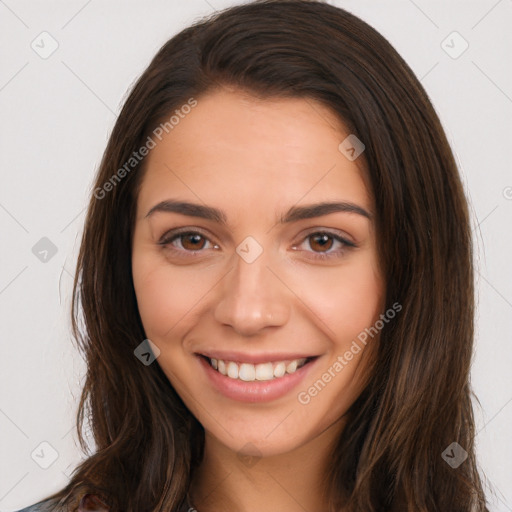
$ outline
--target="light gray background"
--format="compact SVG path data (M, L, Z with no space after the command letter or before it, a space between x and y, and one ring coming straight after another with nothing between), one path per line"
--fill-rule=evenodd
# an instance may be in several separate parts
M228 0L148 1L92 0L52 1L0 0L0 106L1 118L0 259L1 364L0 385L0 512L12 511L35 502L65 485L81 455L75 443L74 422L84 364L70 342L69 315L71 286L87 198L108 137L129 88L164 42L195 19L236 3ZM478 263L477 284L478 293L477 342L471 381L483 407L476 410L478 432L476 439L480 463L494 494L491 511L512 511L512 465L511 458L512 390L511 375L512 283L509 265L512 242L512 180L509 151L512 140L512 95L511 50L512 0L450 1L404 0L331 2L360 16L387 37L419 77L435 105L456 154L471 203ZM43 263L31 249L46 236L58 250ZM41 52L50 49L51 39L39 35L45 30L59 43L56 51L44 60L32 49L31 42ZM41 442L48 442L59 454L48 470L37 465L51 462L52 450ZM465 43L451 32L456 31L470 44L466 51L454 59Z

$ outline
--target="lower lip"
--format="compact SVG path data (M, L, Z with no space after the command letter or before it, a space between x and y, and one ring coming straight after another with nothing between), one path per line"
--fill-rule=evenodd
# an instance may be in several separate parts
M216 390L231 399L243 402L268 402L279 398L287 394L303 380L317 361L318 357L306 364L302 367L291 374L285 374L285 376L267 381L244 381L228 377L213 369L207 360L202 356L197 355L202 367Z

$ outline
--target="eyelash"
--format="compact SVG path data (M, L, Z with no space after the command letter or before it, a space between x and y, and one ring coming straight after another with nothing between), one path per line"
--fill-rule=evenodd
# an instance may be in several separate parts
M304 237L301 244L315 235L326 235L332 238L336 241L342 244L341 250L333 253L314 253L313 259L324 260L343 256L346 250L356 248L356 244L334 233L327 231L316 231L310 233ZM176 249L171 245L174 240L176 240L185 235L199 235L204 239L211 243L208 237L199 231L185 230L178 231L174 230L163 235L158 244L174 253L190 253L194 254L202 252L204 250L192 251L184 249Z

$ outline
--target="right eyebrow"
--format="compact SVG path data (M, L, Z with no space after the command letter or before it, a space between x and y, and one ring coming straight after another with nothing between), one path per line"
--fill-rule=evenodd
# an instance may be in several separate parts
M298 207L296 206L290 208L285 215L281 216L280 223L289 223L322 216L337 212L354 213L371 220L372 216L369 212L357 204L344 201L339 202L325 202ZM151 208L146 215L146 218L157 212L170 212L210 220L225 225L227 224L227 217L225 212L216 208L186 201L180 201L168 199L160 202Z

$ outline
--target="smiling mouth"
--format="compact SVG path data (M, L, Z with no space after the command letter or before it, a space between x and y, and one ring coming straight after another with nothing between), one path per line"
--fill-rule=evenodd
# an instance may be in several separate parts
M289 374L293 374L299 369L317 358L318 356L283 361L254 364L250 363L242 363L212 358L200 354L200 357L206 360L211 367L219 373L231 379L244 381L248 382L253 381L267 381L279 379Z

